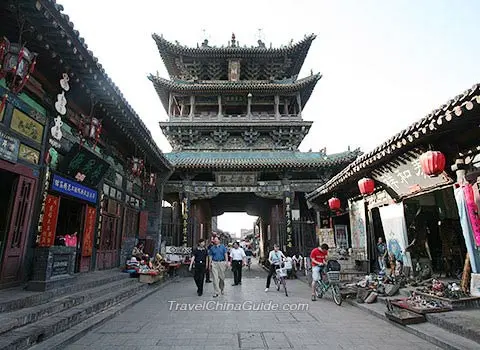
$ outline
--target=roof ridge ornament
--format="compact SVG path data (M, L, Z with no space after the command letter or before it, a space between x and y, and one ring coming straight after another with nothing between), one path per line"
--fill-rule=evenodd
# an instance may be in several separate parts
M234 33L232 33L231 42L231 47L236 47L238 43L237 44L236 38Z

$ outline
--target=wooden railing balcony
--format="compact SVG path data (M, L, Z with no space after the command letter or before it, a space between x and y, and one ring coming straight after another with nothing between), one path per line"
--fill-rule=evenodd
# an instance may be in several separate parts
M169 121L174 122L234 122L239 122L252 121L256 122L273 121L302 121L301 116L293 114L282 114L276 115L272 113L251 113L250 115L246 114L228 114L218 115L217 113L201 112L202 113L197 113L192 116L170 116Z

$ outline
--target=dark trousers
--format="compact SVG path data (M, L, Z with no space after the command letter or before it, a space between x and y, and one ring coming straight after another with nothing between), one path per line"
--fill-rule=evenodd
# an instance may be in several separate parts
M242 273L242 261L240 260L233 260L232 263L232 267L234 279L234 284L237 285L240 283L241 283Z
M210 278L210 269L207 268L205 272L206 280L205 278L206 282L210 282L211 281Z
M197 288L197 293L202 294L203 292L204 278L206 266L204 265L195 265L194 278Z
M271 279L274 274L276 274L276 269L279 267L273 264L270 264L269 273L267 277L266 289L270 287Z

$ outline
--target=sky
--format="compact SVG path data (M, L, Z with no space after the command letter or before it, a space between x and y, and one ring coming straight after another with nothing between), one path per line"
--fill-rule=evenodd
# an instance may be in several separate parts
M167 115L147 75L159 73L163 78L168 76L151 34L161 34L170 41L178 40L182 45L195 46L207 37L211 45L226 45L234 32L241 46L256 45L260 28L263 42L276 47L300 40L307 34L317 34L299 77L308 76L312 70L323 74L302 114L305 120L315 121L300 147L301 151L327 149L327 153L344 152L349 146L367 152L401 130L478 82L480 75L480 47L476 40L480 30L480 1L470 0L449 1L443 0L401 1L368 0L258 1L244 0L240 2L206 0L200 1L185 0L181 2L150 0L135 1L119 0L59 0L71 20L99 61L150 130L159 147L166 153L171 150L157 123L167 120ZM219 217L219 227L231 232L252 227L255 218L232 213Z

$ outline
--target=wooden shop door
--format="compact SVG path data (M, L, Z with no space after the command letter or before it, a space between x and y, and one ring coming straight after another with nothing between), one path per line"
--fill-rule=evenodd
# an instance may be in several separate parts
M100 248L97 254L97 269L101 270L104 269L110 269L116 267L119 255L119 250L120 238L118 232L118 218L113 216L103 214L102 217L102 225L100 241Z
M30 226L33 204L33 199L36 180L19 175L16 179L12 190L13 198L13 202L10 208L9 223L6 243L1 270L0 281L1 285L8 285L21 281L22 277L24 255Z

